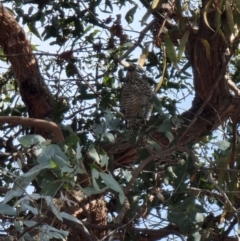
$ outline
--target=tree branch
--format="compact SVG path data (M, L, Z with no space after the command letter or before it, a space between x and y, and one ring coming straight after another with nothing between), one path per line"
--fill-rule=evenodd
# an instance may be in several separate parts
M64 140L64 138L61 130L57 124L53 122L39 119L30 118L14 116L4 117L1 116L0 119L0 123L8 123L30 127L35 127L47 130L52 132L54 136L55 141L58 142L63 142Z

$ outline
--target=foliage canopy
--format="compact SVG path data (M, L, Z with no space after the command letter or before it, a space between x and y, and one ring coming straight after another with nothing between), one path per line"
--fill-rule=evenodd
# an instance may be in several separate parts
M240 20L240 3L236 0L215 1L143 0L135 1L129 0L111 1L93 0L89 1L45 0L5 0L0 7L0 56L1 60L0 91L0 134L0 190L1 240L140 240L203 240L238 240L239 213L239 135L238 131L239 115L239 61L238 52ZM153 107L150 120L127 129L125 115L119 111L120 89L124 81L126 62L137 64L144 69L143 76L152 87L154 94L151 100ZM42 43L40 47L35 42L36 38ZM27 36L22 26L30 32ZM30 43L31 35L34 40Z

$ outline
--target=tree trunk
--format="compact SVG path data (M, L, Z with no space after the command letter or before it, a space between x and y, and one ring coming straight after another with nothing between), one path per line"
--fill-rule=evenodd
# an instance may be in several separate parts
M1 5L0 6L0 21L1 19L0 28L1 32L0 39L0 45L3 49L4 53L10 62L17 82L22 99L28 110L29 117L42 119L40 118L50 117L50 119L53 119L53 114L54 98L43 78L40 72L36 58L32 53L31 46L29 42L25 33L22 28L14 18L14 15Z

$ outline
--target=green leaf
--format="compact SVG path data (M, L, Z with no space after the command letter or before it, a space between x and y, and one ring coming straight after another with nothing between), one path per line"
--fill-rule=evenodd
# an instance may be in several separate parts
M180 41L180 43L178 49L178 54L177 59L180 60L185 49L186 44L188 40L189 34L189 30L186 30L183 35L183 36Z
M42 145L42 144L46 143L46 141L42 136L38 135L27 135L25 136L19 137L18 140L21 145L25 147L29 147L36 144Z
M15 208L12 207L7 204L3 203L0 203L0 214L5 215L12 216L16 216L17 213Z
M38 163L50 164L50 160L54 154L55 153L53 148L49 147L51 146L48 146L44 147L40 149L35 150L34 153L36 155Z
M168 166L170 167L167 167L167 171L171 174L173 178L177 178L177 176L174 172L172 166Z
M107 108L104 112L104 116L107 124L109 124L114 118L114 116L112 112L108 109Z
M158 131L160 132L164 132L165 133L167 131L171 130L172 124L170 120L169 119L165 119L162 124L158 127Z
M104 173L100 173L100 176L106 185L113 190L119 193L119 195L120 203L123 204L125 200L125 196L121 187L111 175Z
M130 171L126 170L124 170L123 168L122 173L128 182L130 181L132 177L132 173Z
M100 161L101 159L100 163L101 167L106 166L107 168L108 164L109 158L107 154L101 154L99 155L100 157Z
M28 10L28 15L31 15L34 9L32 5Z
M90 25L86 27L84 31L84 35L85 34L90 31L93 27L94 26Z
M70 147L75 148L77 143L79 142L79 138L76 133L70 133L66 139L65 140L66 145Z
M40 180L39 176L37 179L39 184L42 189L42 195L46 195L49 196L54 197L59 190L63 185L63 181L59 180L55 180L55 178L49 175L46 175L45 172L43 176Z
M94 134L98 136L105 132L106 128L106 126L104 122L100 123L102 124L98 124L94 123L93 126L93 130Z
M14 227L18 230L16 231L23 232L23 224L22 220L18 220L14 222Z
M209 0L206 4L203 10L203 17L204 21L208 28L212 30L214 32L215 32L211 27L209 24L207 17L208 12L210 7L211 7L213 1L211 0Z
M93 43L94 40L96 35L97 35L100 30L96 29L93 31L93 32L86 36L86 40L91 43Z
M21 196L24 191L25 193L25 189L39 173L41 171L45 169L49 168L49 165L37 165L32 168L26 173L16 178L14 185L12 189L6 193L3 203L6 203L15 197Z
M61 173L69 173L67 174L73 173L75 169L68 166L65 166L61 168ZM83 171L82 173L84 173Z
M48 196L44 196L43 198L44 198L47 204L50 208L53 214L61 221L63 221L62 217L60 213L57 209L55 205L54 204L52 197Z
M100 159L100 158L95 148L93 147L91 147L88 152L89 155L91 159L92 159L98 163L99 163Z
M28 227L30 227L35 225L38 223L36 221L28 220L22 222Z
M200 233L198 232L193 232L195 233L191 233L188 237L188 240L186 241L200 241L202 237Z
M161 101L160 100L157 96L158 95L154 94L151 99L151 100L153 103L154 108L156 109L158 113L162 115L163 114L162 105ZM158 90L156 89L155 89L156 91Z
M148 146L147 146L150 151L155 150L159 151L159 153L162 149L158 142L156 142L152 140L147 140Z
M23 178L28 178L32 180L34 179L39 172L45 169L48 169L49 168L49 164L41 164L37 165L32 168L27 172L22 175L15 180L22 186L25 186L24 183L25 182Z
M170 60L172 63L176 65L177 64L177 60L176 51L173 43L171 39L168 34L165 34L164 40L166 48L166 52L167 56Z
M105 77L104 75L102 82L105 86L110 87L112 87L114 83L114 78L108 75L106 75Z
M168 139L170 143L174 140L174 136L173 135L170 131L167 131L164 133L165 135Z
M108 6L109 7L112 13L113 10L113 7L111 1L109 0L105 0L105 9L106 11Z
M78 141L77 143L76 156L76 158L79 162L81 160L82 156L81 149L81 147Z
M86 187L88 188L83 188L82 190L85 194L89 196L97 194L100 194L106 191L107 189L107 187L103 188L98 190L93 187Z
M30 22L29 24L28 22L28 27L31 32L37 37L41 40L41 37L36 27L35 26L35 22Z
M193 225L194 224L196 229L200 229L202 226L204 219L204 215L201 213L197 213L193 214L192 212L192 216L190 213L190 219L191 217L193 221Z
M69 165L68 162L68 157L63 152L58 145L54 144L48 146L54 150L54 155L52 156L52 160L56 163L58 167L64 167Z
M51 239L52 240L66 240L69 234L69 231L59 230L53 227L46 224L43 225L41 225L40 231L40 235L39 240L42 240L47 241Z
M102 138L103 138L107 141L111 143L114 143L115 138L114 137L112 133L103 133Z
M218 147L220 149L223 151L227 150L231 145L231 143L227 141L223 140L221 141L220 141L216 143L215 143Z
M16 202L14 206L16 206L14 207L18 206L20 203L21 211L25 212L28 211L26 212L31 212L32 214L37 215L39 214L39 210L35 207L33 207L29 204L30 197L28 197L29 200L25 200L21 199L17 202Z
M66 66L65 70L67 77L71 77L75 75L77 73L75 65L72 63L68 63Z
M82 20L78 19L75 18L74 20L74 24L75 28L74 31L72 31L73 36L77 37L82 35L84 31L84 26L83 28Z
M129 24L133 22L134 18L134 14L135 14L138 7L138 5L136 5L128 11L125 16L125 18L128 23Z
M37 156L37 161L42 164L51 165L50 168L61 167L69 166L68 165L68 159L66 155L62 151L58 145L54 144L46 146L45 146L42 148L35 151L35 155Z
M85 233L86 232L89 236L90 234L89 232L80 220L67 213L63 212L61 212L61 214L62 218L66 219L74 223L81 225Z
M91 171L92 175L92 180L93 186L96 190L100 190L99 185L97 183L96 179L100 178L99 177L99 172L94 168L93 167Z

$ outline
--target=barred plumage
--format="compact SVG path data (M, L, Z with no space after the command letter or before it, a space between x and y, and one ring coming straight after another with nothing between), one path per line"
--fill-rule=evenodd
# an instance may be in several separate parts
M137 124L143 121L148 119L152 106L150 101L152 94L152 90L150 85L142 76L136 66L131 65L128 69L126 76L125 81L122 87L120 105L121 111L125 116L127 120L127 127L133 127Z

